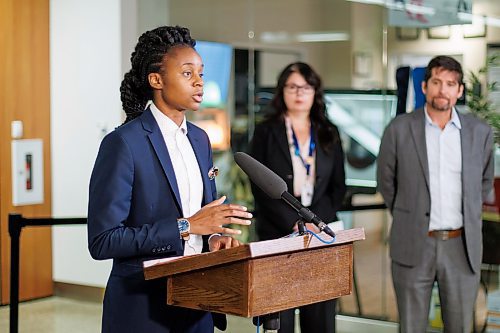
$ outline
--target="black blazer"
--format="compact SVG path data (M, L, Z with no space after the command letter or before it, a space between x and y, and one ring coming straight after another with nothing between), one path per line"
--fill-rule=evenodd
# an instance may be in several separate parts
M340 207L346 190L344 164L344 153L339 139L328 152L322 149L320 145L316 145L315 181L314 192L310 209L326 223L336 220L336 214ZM278 121L272 121L268 120L256 126L249 154L268 167L280 176L287 184L289 192L293 194L293 171L285 124L284 120ZM270 198L252 183L252 190L255 202L256 224L257 234L260 240L265 240L279 238L291 233L294 225L298 219L297 213L288 205L284 201ZM338 133L337 129L334 125L334 130ZM318 143L317 133L315 139Z

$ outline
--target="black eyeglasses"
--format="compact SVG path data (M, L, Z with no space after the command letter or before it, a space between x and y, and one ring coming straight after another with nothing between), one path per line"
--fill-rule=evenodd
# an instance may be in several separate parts
M298 85L292 84L288 85L288 84L284 86L284 92L290 94L298 94L299 91L302 91L303 94L308 95L314 93L315 89L310 85L308 84L300 86Z

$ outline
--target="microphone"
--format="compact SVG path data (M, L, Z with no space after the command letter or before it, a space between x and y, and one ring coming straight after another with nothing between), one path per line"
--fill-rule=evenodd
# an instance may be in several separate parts
M249 176L250 180L260 188L266 194L273 199L282 199L293 208L297 211L298 215L307 222L315 224L320 230L325 232L333 238L335 234L320 218L307 208L302 205L294 196L287 191L288 189L284 180L267 167L246 153L240 152L236 152L234 155L234 160L243 171Z

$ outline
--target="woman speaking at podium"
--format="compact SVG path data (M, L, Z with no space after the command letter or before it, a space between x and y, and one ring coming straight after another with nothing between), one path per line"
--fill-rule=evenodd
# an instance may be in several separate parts
M232 238L221 234L238 234L237 230L230 229L224 226L231 223L248 225L252 216L245 207L233 204L224 204L225 196L217 199L209 138L204 131L185 119L186 110L199 110L203 94L203 61L195 49L195 42L187 28L166 26L147 31L140 38L131 57L132 68L125 76L120 89L122 102L127 118L124 124L106 136L102 141L90 181L88 220L88 247L93 258L98 260L113 259L113 266L106 288L103 304L102 333L128 332L169 333L213 333L214 325L224 330L226 324L225 316L207 312L166 305L166 279L145 280L142 265L145 260L195 254L236 246L240 243Z

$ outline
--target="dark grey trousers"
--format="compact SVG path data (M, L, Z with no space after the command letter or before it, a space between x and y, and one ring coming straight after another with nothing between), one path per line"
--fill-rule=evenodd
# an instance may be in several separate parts
M400 325L400 331L404 333L423 333L427 329L431 294L434 281L438 282L442 316L444 325L444 333L471 333L473 309L479 286L480 272L473 273L468 263L465 251L463 236L462 236L446 240L442 240L431 237L427 237L424 249L424 262L412 267L401 265L396 262L392 261L392 277L398 306Z

